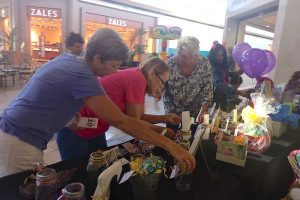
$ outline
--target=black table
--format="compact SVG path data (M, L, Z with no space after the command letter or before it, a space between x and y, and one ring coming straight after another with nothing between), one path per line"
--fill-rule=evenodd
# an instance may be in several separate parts
M272 200L275 199L279 199L283 197L287 194L289 185L290 185L294 178L292 170L289 164L287 159L287 155L293 150L300 147L293 144L288 144L288 146L284 146L280 144L275 143L271 144L270 148L264 153L262 155L252 154L248 152L248 154L246 162L245 167L241 167L226 163L215 159L216 151L215 145L211 145L213 141L208 141L205 145L204 143L205 154L208 160L209 166L214 170L218 169L235 177L241 182L242 188L247 199L268 199ZM197 160L202 159L202 155L197 154Z
M163 178L160 183L158 193L158 199L168 200L195 199L221 200L266 199L276 200L286 195L289 185L294 179L293 174L286 157L291 151L300 147L300 130L296 130L288 129L286 133L281 137L273 140L269 150L261 155L249 154L248 155L245 167L240 167L215 160L216 148L211 139L202 143L203 148L211 170L219 176L216 180L210 177L203 161L203 155L199 150L196 155L197 163L196 168L192 175L192 189L188 192L181 192L177 190L174 185L174 179L169 179ZM19 174L8 176L0 179L0 200L19 200L23 199L18 192L18 187L31 172L24 172ZM86 185L87 200L94 193L94 187L89 185L86 174L85 169L88 160L88 156L68 161L63 161L50 166L58 171L64 169L70 169L74 167L80 168L71 182L79 181ZM111 199L116 200L132 200L132 187L130 181L124 183L119 185L114 181L111 187ZM158 149L154 152L161 156L171 164L172 159L164 150ZM125 166L123 171L128 171L129 166Z
M231 175L220 171L218 172L219 176L217 179L211 179L208 175L203 163L199 161L195 170L192 175L192 189L188 192L181 192L175 189L174 179L167 179L163 177L159 185L158 195L157 199L172 200L181 200L183 199L198 200L199 197L210 200L235 200L233 199L241 200L245 199L239 180ZM95 190L95 186L89 185L85 169L89 157L82 157L80 158L68 161L63 161L50 166L49 167L53 168L57 171L79 167L79 169L71 182L82 182L86 187L86 196L88 200ZM18 187L31 172L29 171L5 177L0 180L0 200L22 200L26 199L19 195ZM131 183L128 181L119 185L114 181L111 186L111 200L131 200L133 199ZM164 154L163 157L167 160L172 160L172 158L165 153L163 149L157 149L156 154ZM122 171L129 171L129 166L125 165Z

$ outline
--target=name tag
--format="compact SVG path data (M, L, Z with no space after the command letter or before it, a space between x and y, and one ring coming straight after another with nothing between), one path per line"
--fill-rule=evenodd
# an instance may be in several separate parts
M86 117L82 117L80 118L79 127L88 128L97 128L98 126L98 118L90 118Z

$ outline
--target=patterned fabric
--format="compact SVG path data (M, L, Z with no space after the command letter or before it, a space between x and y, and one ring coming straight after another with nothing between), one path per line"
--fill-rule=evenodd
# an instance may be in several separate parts
M194 69L191 74L187 77L183 76L180 69L177 65L176 61L176 57L170 58L168 64L170 67L170 78L166 83L163 97L165 109L166 113L175 113L181 115L182 111L190 111L192 117L196 117L203 103L208 102L210 105L212 101L213 86L212 88L212 74L211 67L208 60L205 58L200 56L200 57Z

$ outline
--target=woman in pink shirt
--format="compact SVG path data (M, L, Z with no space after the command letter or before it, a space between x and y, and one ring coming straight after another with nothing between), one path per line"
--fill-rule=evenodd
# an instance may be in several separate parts
M145 95L146 93L159 99L161 98L162 93L165 81L169 80L169 67L161 58L152 58L140 65L140 68L131 68L117 71L117 72L103 78L99 78L99 82L100 82L107 94L122 112L132 117L146 121L153 124L160 123L169 123L175 125L180 123L181 119L176 114L156 115L144 114L144 107ZM85 107L80 110L80 117L97 118L98 120L97 128L74 129L66 127L58 133L57 143L61 154L62 160L70 159L78 156L90 154L98 149L105 148L106 144L105 132L109 129L109 124L100 118L88 108ZM161 132L164 128L164 127L153 125L152 129L157 132ZM167 136L172 137L174 136L174 132L170 129L168 129Z

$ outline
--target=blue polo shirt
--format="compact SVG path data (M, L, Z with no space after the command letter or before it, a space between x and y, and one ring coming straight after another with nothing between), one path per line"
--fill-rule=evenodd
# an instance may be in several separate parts
M0 129L9 134L13 135L26 142L42 150L46 149L48 141L52 138L54 133L62 128L80 109L83 105L83 98L98 95L105 95L103 88L99 83L96 76L92 72L91 67L84 61L71 54L63 54L42 66L32 77L18 96L4 111L0 117Z

